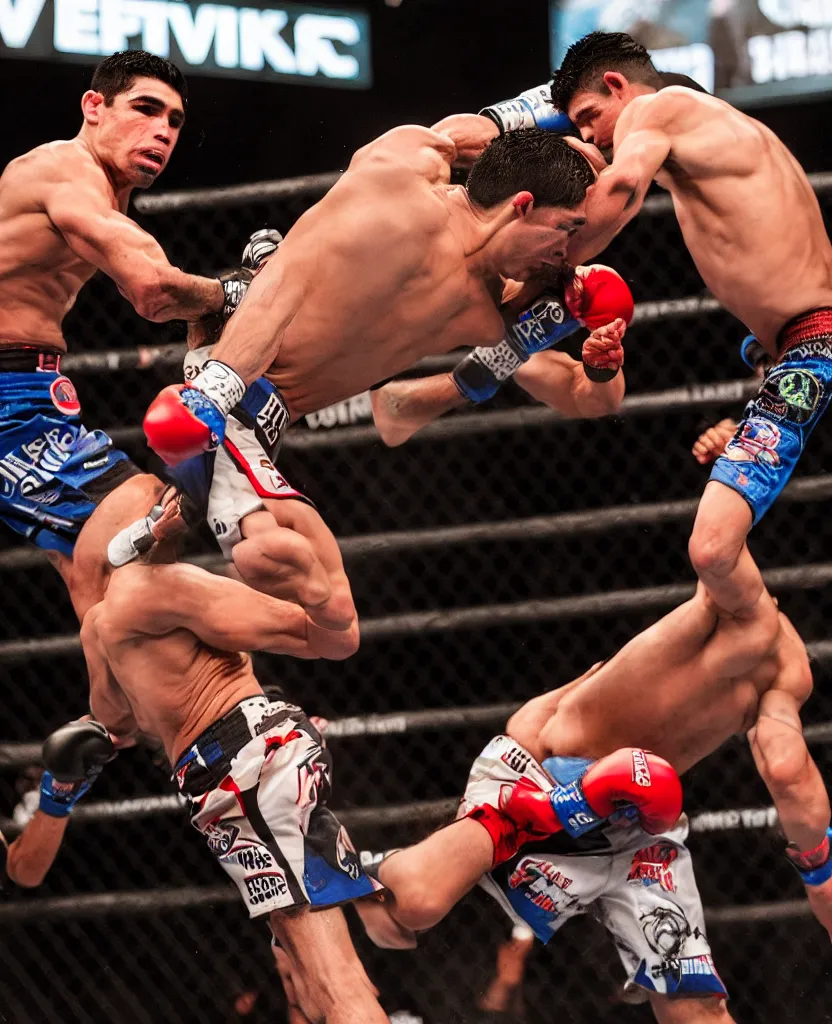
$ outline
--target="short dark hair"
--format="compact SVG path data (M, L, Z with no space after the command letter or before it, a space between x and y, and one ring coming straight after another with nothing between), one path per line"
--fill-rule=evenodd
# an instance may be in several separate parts
M479 205L486 208L493 207L522 191L529 190L538 206L556 206L572 209L585 199L587 189L596 179L587 160L558 134L538 129L528 129L507 133L494 140L475 162L468 178L467 187L470 198Z
M187 111L188 92L186 79L178 67L166 59L142 50L130 50L115 53L107 57L95 68L90 88L104 96L106 105L111 106L116 96L128 90L135 78L144 77L157 79L171 86L179 95L182 101L183 109Z
M554 72L551 88L553 105L565 113L575 93L583 89L604 93L610 92L603 81L604 72L614 71L624 74L629 80L652 86L658 89L662 87L662 82L646 48L624 33L606 33L597 31L589 34L570 46L565 55L560 68Z

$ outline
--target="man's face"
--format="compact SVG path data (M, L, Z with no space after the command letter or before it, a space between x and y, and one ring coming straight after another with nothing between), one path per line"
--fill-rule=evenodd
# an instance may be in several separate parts
M178 139L185 117L180 96L172 87L156 79L141 77L135 79L127 90L115 97L110 107L102 101L95 104L97 122L94 135L96 152L132 187L148 188L166 167Z
M565 262L569 240L586 222L585 201L573 209L554 207L533 207L506 228L500 258L499 274L512 280L525 281L534 278L545 279L560 271Z
M607 157L611 156L615 129L619 116L631 98L628 92L613 91L608 94L587 90L579 90L568 105L568 115L579 130L583 140L594 144Z

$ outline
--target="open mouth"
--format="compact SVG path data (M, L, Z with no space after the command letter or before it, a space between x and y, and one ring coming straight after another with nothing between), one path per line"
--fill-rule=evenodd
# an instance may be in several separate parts
M164 155L158 151L152 150L145 150L140 152L139 157L141 162L146 165L150 165L155 170L161 170L164 165Z

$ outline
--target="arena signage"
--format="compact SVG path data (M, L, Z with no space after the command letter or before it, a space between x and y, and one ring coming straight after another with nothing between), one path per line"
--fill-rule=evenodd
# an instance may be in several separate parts
M276 4L254 0L244 3L196 3L185 0L0 0L0 56L39 58L88 63L121 49L140 48L174 60L185 72L245 78L288 81L353 88L368 88L371 84L369 16L363 12L289 4Z
M556 68L570 43L593 30L629 32L651 51L657 69L688 74L710 91L739 106L745 106L832 91L832 0L747 0L742 4L729 1L665 3L647 0L640 6L616 0L551 0L552 62Z

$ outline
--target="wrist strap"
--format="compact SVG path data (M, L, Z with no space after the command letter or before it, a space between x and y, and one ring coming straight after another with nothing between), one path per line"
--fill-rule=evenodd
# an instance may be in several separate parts
M242 399L246 391L246 384L232 368L217 360L210 359L204 365L200 372L191 383L191 386L202 392L207 397L227 416Z
M565 830L574 838L579 837L596 826L603 819L592 810L584 796L580 778L565 786L557 785L550 795L552 805Z
M479 403L494 397L502 383L513 375L527 359L518 354L505 338L495 347L479 347L475 349L459 363L452 373L453 380L461 394L470 401Z
M830 845L830 838L832 838L832 827L827 829L825 837L817 847L810 851L799 851L794 844L790 844L786 851L786 856L805 884L809 886L820 885L832 878L832 863Z

